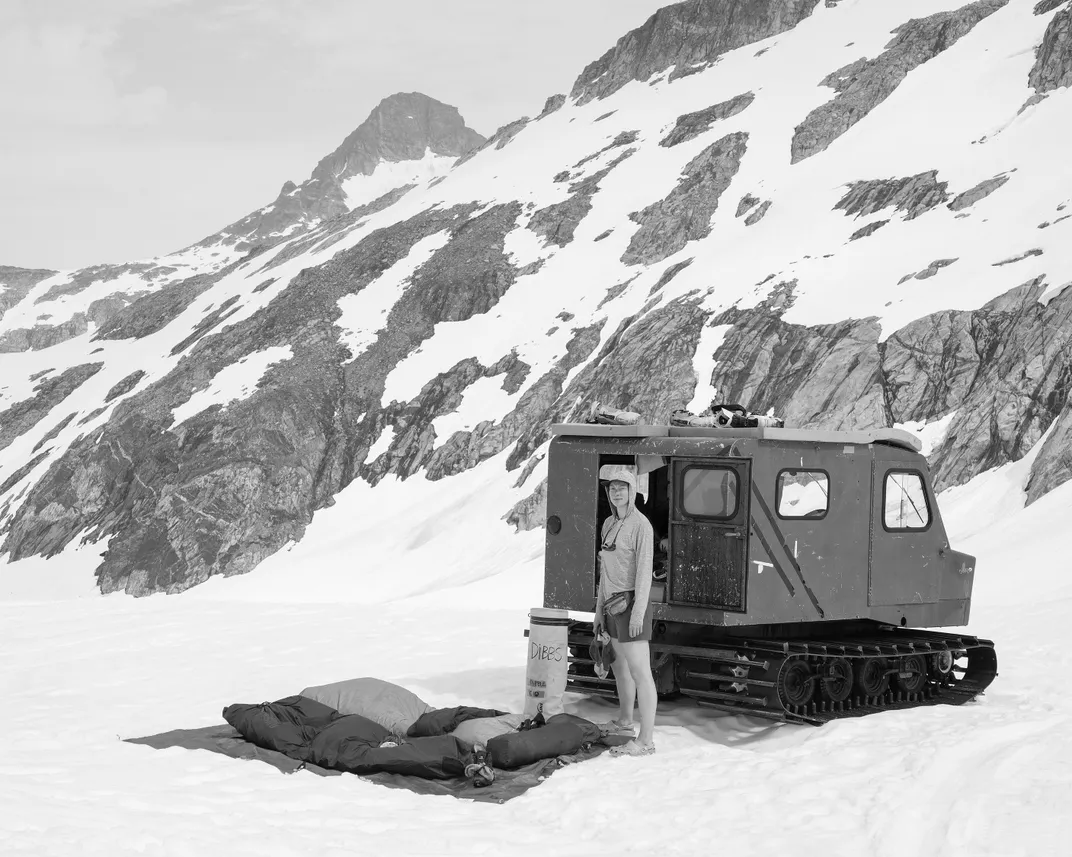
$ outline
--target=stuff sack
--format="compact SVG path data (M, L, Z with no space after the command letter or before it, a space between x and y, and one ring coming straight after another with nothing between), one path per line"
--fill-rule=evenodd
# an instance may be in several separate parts
M579 717L563 713L549 718L544 726L525 731L501 735L491 739L487 745L488 757L494 767L505 769L516 769L539 760L577 753L584 745L593 743L600 738L600 729L594 723Z

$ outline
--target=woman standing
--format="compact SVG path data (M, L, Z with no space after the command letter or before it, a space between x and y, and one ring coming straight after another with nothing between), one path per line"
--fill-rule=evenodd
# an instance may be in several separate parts
M634 740L612 750L615 755L648 755L654 753L653 733L657 699L657 693L650 665L649 643L652 632L652 612L649 598L651 584L653 553L653 532L650 522L635 507L637 484L636 467L629 465L604 465L599 472L599 480L606 483L612 513L603 524L601 533L600 574L594 623L596 636L604 626L610 636L615 658L612 665L620 704L619 717L610 723L614 727L632 730L634 702L638 703L640 718L640 733Z

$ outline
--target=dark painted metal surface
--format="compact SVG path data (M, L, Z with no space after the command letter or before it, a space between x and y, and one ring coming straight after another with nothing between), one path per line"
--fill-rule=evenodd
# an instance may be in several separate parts
M784 439L757 436L757 431L707 431L695 436L602 434L592 425L579 437L560 430L550 444L547 516L561 522L557 534L548 529L546 538L545 605L588 612L594 609L599 487L597 477L601 456L660 455L671 466L670 492L675 492L676 462L687 460L726 463L727 458L744 460L750 467L749 479L742 478L742 502L732 525L690 521L672 511L670 521L652 521L657 532L671 530L670 587L653 587L655 620L734 629L870 618L896 625L939 627L967 623L975 558L950 549L933 493L926 458L897 444L840 442L838 432L794 433ZM882 526L882 487L887 469L914 470L921 473L932 520L925 531L891 533ZM827 508L821 517L789 517L777 507L780 471L823 471L828 481ZM739 598L724 570L744 557ZM738 540L714 533L739 528L743 537ZM707 550L709 578L699 570ZM860 432L843 436L858 441Z

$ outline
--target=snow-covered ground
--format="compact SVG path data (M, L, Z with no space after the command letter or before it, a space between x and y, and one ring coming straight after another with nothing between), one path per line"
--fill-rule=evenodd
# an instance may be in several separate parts
M6 746L0 768L0 853L7 855L141 855L544 854L701 853L711 849L748 855L1064 855L1072 830L1072 701L1063 680L1072 670L1063 632L1072 604L1065 531L1072 512L1072 482L1023 510L1021 486L1004 471L993 471L942 498L954 545L979 555L970 631L997 641L1000 675L982 699L961 707L940 706L846 720L822 727L786 726L674 704L661 704L656 730L657 756L638 760L603 757L556 772L547 782L502 807L382 788L354 777L285 776L267 765L200 751L151 749L118 739L218 724L225 704L277 699L312 684L371 674L407 685L436 707L467 703L521 711L524 676L526 608L541 603L541 534L507 535L456 531L444 483L411 480L386 487L395 494L359 535L345 525L356 514L374 515L380 491L357 486L314 520L314 532L276 565L183 594L136 600L122 595L42 601L18 563L22 588L0 573L0 682L5 698L0 723ZM570 695L568 710L606 720L613 710L607 703ZM978 497L999 488L1014 497L1006 508L981 504ZM479 468L457 506L480 501ZM959 537L958 519L980 531L968 540ZM411 515L390 520L399 503L408 503Z

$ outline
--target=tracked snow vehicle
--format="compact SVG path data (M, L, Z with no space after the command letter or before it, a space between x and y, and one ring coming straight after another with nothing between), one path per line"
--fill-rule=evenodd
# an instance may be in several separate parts
M636 464L642 485L636 506L652 522L657 546L652 588L653 613L652 666L660 695L682 694L706 706L790 722L821 724L831 719L936 703L959 704L979 695L996 676L996 657L992 641L926 629L967 624L976 558L950 548L919 439L899 429L845 432L766 428L569 424L554 426L549 452L544 606L591 613L595 608L600 524L612 511L596 477L602 464ZM613 678L598 678L588 655L592 622L570 621L568 689L589 694L616 695Z

